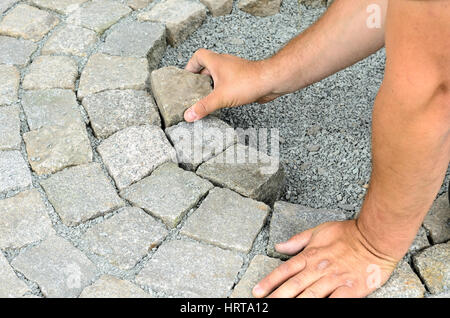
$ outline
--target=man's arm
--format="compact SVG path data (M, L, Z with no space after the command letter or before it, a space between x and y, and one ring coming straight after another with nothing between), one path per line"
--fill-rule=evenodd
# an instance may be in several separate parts
M387 280L396 263L404 256L413 240L443 181L450 159L450 3L446 1L420 1L396 0L389 2L386 26L386 50L387 60L385 77L374 106L372 132L373 136L372 149L373 167L369 190L357 221L326 223L295 236L288 241L276 247L279 252L295 256L268 275L254 289L255 296L262 297L269 294L273 297L362 297L367 295Z
M199 119L220 108L238 106L258 101L266 102L284 94L296 91L322 79L366 57L381 48L384 44L384 17L387 5L387 0L365 0L356 2L351 0L336 0L319 20L312 26L291 41L275 55L265 60L259 61L250 61L229 55L219 54L203 49L198 50L187 64L186 69L192 72L211 75L214 81L214 91L185 112L185 120L192 121ZM381 22L379 28L371 25L367 26L371 15Z

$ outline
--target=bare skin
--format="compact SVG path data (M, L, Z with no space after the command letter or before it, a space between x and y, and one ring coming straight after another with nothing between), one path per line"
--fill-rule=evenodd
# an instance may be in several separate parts
M212 75L215 85L214 92L186 111L185 118L188 122L200 119L218 108L238 106L256 101L264 102L305 87L330 75L373 53L385 44L386 50L386 62L385 77L374 104L372 126L372 173L369 189L357 220L326 223L296 235L289 240L276 246L279 252L294 256L258 283L253 292L256 297L364 297L386 282L399 260L404 256L413 240L443 181L450 159L450 1L395 0L365 1L336 0L327 12L316 24L294 39L276 55L263 61L251 62L236 57L203 50L196 52L185 68L189 71ZM382 15L381 28L367 28L366 20L369 15L365 8L372 4L378 4Z

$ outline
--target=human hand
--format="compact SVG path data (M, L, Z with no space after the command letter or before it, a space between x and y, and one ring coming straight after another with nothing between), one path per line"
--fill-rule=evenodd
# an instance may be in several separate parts
M277 245L276 250L281 253L289 255L296 255L281 265L263 279L253 288L254 297L275 297L286 298L297 297L301 298L346 297L365 297L385 283L395 268L398 261L374 249L359 230L355 220L339 222L328 222L294 236L287 241Z
M202 118L216 110L222 108L238 106L255 102L264 103L272 100L281 95L271 93L271 79L265 61L251 61L227 54L220 54L204 49L198 49L187 64L185 69L194 73L206 74L212 77L214 84L214 89L210 94L199 101L185 112L184 116L186 121L191 122Z

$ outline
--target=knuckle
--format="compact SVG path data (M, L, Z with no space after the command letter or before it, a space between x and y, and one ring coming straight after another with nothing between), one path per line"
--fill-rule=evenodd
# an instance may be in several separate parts
M315 256L318 252L318 248L312 247L308 247L310 248L306 248L303 253L306 258L311 258Z
M299 287L303 286L304 282L304 275L301 273L298 274L294 276L290 279L290 283L294 286Z
M302 296L306 297L307 298L319 298L318 293L319 292L316 292L313 288L309 288L305 290L302 294Z
M208 107L204 100L201 100L197 102L198 107L199 106L202 113L207 113L205 114L209 113L208 111Z

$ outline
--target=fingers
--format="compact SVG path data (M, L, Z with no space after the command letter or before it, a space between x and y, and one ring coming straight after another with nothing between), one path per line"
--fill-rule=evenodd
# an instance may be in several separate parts
M297 298L323 298L327 297L334 292L337 288L341 286L341 278L337 275L330 274L321 278L312 284L297 296Z
M309 242L312 236L312 234L314 229L309 229L309 230L299 233L290 238L288 241L280 243L275 246L276 250L280 253L288 255L294 255L301 251Z
M346 284L346 285L340 287L335 290L329 297L332 298L359 298L364 296L358 290L355 286L350 286L350 284Z
M220 108L221 102L219 94L217 90L215 90L185 111L184 117L187 122L192 122L200 119Z
M185 70L189 71L193 73L198 73L204 68L209 68L211 59L211 57L217 54L213 52L205 49L198 49L193 55L185 67Z
M295 297L299 294L309 286L314 283L321 278L323 274L315 271L305 270L292 277L279 287L275 291L269 295L269 298L290 298Z
M271 291L280 285L285 281L296 274L304 269L306 265L306 261L303 255L299 255L292 258L279 266L267 276L260 281L253 289L253 295L256 297L264 297L268 295Z

